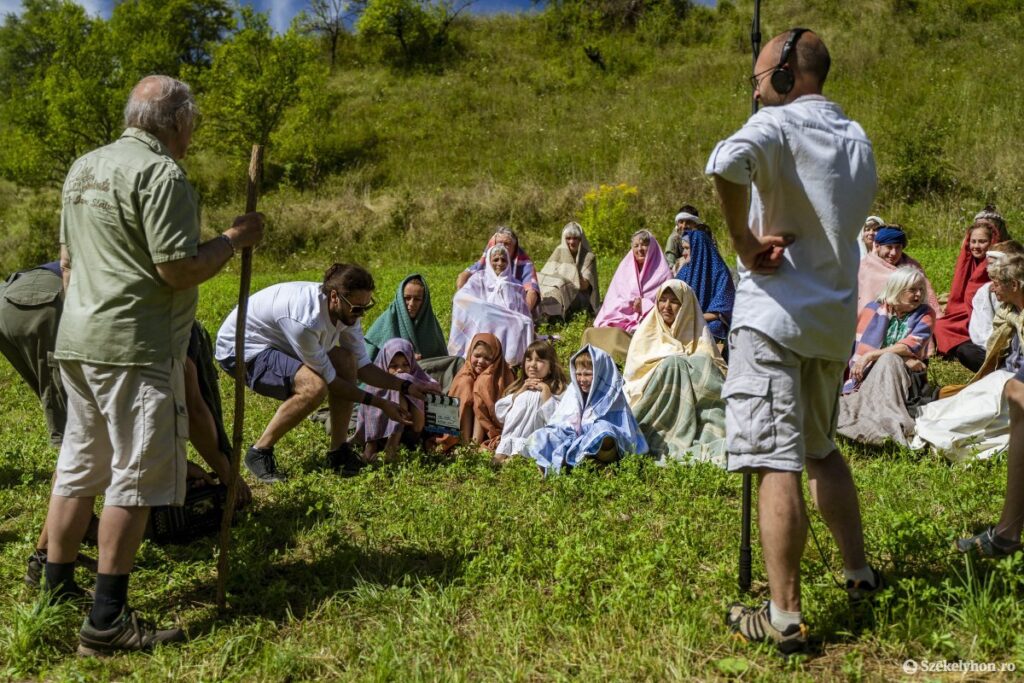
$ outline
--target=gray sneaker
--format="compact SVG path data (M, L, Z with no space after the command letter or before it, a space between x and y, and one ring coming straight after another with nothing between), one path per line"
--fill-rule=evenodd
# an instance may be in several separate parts
M137 651L147 651L159 644L181 642L185 640L185 633L179 628L160 630L156 629L152 622L141 618L130 608L126 607L110 629L99 629L92 625L87 615L80 630L78 652L79 656L107 656L118 652Z
M781 654L788 655L805 651L808 646L808 626L803 623L790 625L785 631L780 631L771 624L769 601L764 601L759 607L750 607L737 603L730 606L726 616L726 623L736 638L745 642L773 642Z
M264 449L251 446L244 459L245 465L260 482L270 484L283 482L287 480L287 476L277 468L273 447Z

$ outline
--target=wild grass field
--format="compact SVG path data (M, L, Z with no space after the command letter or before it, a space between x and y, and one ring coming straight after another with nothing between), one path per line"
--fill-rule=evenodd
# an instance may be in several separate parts
M467 450L448 460L414 452L405 460L345 480L323 469L327 440L320 425L305 422L278 446L279 461L293 475L286 485L255 488L255 501L236 529L228 613L214 609L215 544L209 539L184 547L143 546L132 582L131 603L146 615L187 628L191 641L150 654L82 661L73 655L82 614L72 608L38 610L20 578L44 516L55 453L48 445L40 407L8 364L0 362L0 675L13 680L640 680L893 680L907 659L1024 665L1024 558L973 564L951 551L951 539L991 522L1000 508L1006 476L1005 460L954 466L929 454L840 443L860 488L869 556L896 584L872 610L854 615L847 608L838 553L818 515L810 516L822 548L809 541L803 565L805 616L817 641L813 655L782 661L770 647L746 647L730 640L721 616L735 598L741 479L708 466L658 468L642 457L546 480L523 459L496 470L486 456ZM464 20L457 25L458 52L451 62L403 71L374 62L349 35L319 100L327 115L315 128L287 122L271 144L261 207L268 215L267 243L257 252L254 289L284 280L318 279L331 261L356 261L373 268L382 308L408 272L424 273L446 333L455 278L499 222L513 226L539 266L557 242L560 226L593 208L586 196L601 184L634 188L614 228L623 240L637 227L651 228L663 243L678 205L692 201L725 242L704 164L715 142L739 127L749 113L749 0L694 15L675 33L558 34L543 16ZM998 204L1018 238L1024 203L1020 178L1024 96L1021 0L781 0L763 3L765 36L802 24L817 29L832 50L834 65L826 92L863 125L875 145L881 182L875 212L909 229L912 255L923 262L938 292L948 290L960 238L972 215L989 201ZM0 180L0 273L55 258L59 205L58 190ZM233 156L214 152L203 127L185 164L203 199L204 230L212 235L241 210L246 149ZM233 268L202 287L199 318L213 334L234 304L239 279ZM247 397L246 440L253 441L276 407L270 400ZM585 320L551 328L562 360L577 346ZM936 360L930 374L937 383L964 381L964 371ZM754 597L767 597L763 571L756 548ZM1011 678L1006 673L950 676L958 680ZM223 378L222 387L229 422L234 388ZM618 256L600 261L604 288ZM599 49L607 68L591 63L583 48Z
M13 679L138 680L695 680L890 680L901 676L905 659L1024 664L1022 556L991 564L968 562L951 551L951 539L992 520L1000 507L1006 472L1004 460L953 466L934 456L895 448L869 449L842 442L860 488L869 556L896 584L873 609L851 614L840 587L841 562L819 515L811 518L822 549L809 542L803 565L805 615L817 642L813 655L782 660L771 647L751 647L732 642L722 621L724 607L737 598L736 566L740 508L740 478L708 466L657 467L643 457L630 457L614 466L545 478L524 458L496 470L486 456L467 450L448 460L413 452L405 461L343 479L323 469L327 440L319 424L303 423L278 446L279 461L293 476L284 486L255 486L255 502L235 530L228 613L219 615L214 605L216 543L205 539L184 547L142 546L130 591L133 605L147 615L186 627L192 639L182 646L103 660L79 660L73 654L82 613L71 607L39 611L20 579L44 514L53 462L40 409L8 364L2 364L0 386L5 415L0 431L0 674ZM433 302L445 328L458 264L392 267L375 269L382 305L407 273L419 269L432 286ZM235 302L238 275L229 271L202 287L199 319L213 332ZM254 289L287 279L318 279L320 270L281 271L257 255ZM953 252L948 249L919 249L939 291L948 288ZM251 394L247 400L246 439L254 440L276 406ZM585 322L554 328L563 360L577 343ZM932 366L938 381L962 380L964 373L940 361ZM767 597L759 553L755 550L754 600ZM233 388L224 376L222 386L229 421ZM600 270L605 283L616 265L606 258Z

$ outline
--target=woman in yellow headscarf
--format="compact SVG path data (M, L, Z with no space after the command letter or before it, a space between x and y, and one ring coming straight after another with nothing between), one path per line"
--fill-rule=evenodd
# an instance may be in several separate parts
M697 461L710 461L725 467L725 432L724 401L721 397L726 365L705 323L702 311L692 290L682 280L670 279L660 286L655 295L656 306L641 322L632 338L627 355L624 373L626 397L652 453L662 458Z

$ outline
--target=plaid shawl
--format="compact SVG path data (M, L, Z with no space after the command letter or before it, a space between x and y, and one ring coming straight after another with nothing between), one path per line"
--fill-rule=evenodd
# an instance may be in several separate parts
M883 348L886 333L893 316L885 305L878 302L873 302L865 306L858 318L854 353L849 362L850 369L867 352ZM910 312L906 320L908 332L906 337L895 343L906 345L916 357L922 360L927 358L929 344L935 323L935 312L926 302ZM850 393L859 389L859 383L851 376L842 387L842 394Z
M410 342L416 352L424 358L432 358L446 355L447 351L444 336L432 307L429 288L424 277L419 274L411 274L399 284L395 297L388 307L374 322L364 336L368 355L373 360L386 341L395 338L401 338ZM417 279L423 283L424 293L424 300L415 320L410 317L405 306L403 295L405 286L413 279Z
M687 283L693 291L702 311L706 313L717 313L721 320L709 321L708 326L712 335L718 339L725 339L728 335L735 296L735 290L730 270L720 255L709 235L699 230L692 230L687 233L690 244L690 261L680 268L676 278Z

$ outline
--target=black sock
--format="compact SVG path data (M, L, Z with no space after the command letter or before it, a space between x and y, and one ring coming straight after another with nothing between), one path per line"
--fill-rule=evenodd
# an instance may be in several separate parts
M127 598L129 575L109 574L98 573L94 600L89 619L93 626L101 630L110 628L121 614L127 603Z
M77 586L75 582L74 573L76 564L74 561L66 563L56 563L47 561L45 565L45 588L56 596L62 595L67 592L77 592Z

